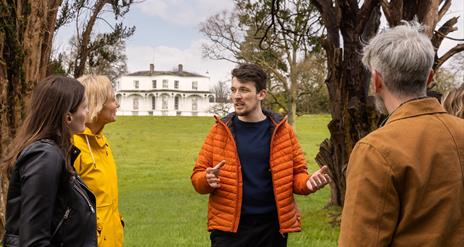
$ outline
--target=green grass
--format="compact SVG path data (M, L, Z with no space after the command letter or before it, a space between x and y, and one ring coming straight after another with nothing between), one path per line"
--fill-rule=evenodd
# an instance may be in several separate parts
M125 236L125 246L210 246L209 235L207 231L207 196L198 194L194 190L190 181L190 177L194 161L210 127L214 123L214 119L210 117L119 117L117 122L107 126L105 132L111 143L118 167L120 204L120 209L126 221ZM309 197L297 196L298 205L303 217L303 232L290 234L288 246L335 246L339 230L329 224L328 213L338 209L324 209L331 192L326 188ZM297 119L297 134L309 162L309 170L314 172L317 168L314 158L318 150L319 143L329 135L326 126L329 120L329 116L323 115L302 116Z

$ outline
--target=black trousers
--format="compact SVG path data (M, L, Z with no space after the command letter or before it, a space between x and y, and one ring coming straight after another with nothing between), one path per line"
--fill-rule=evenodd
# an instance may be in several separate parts
M277 217L274 213L269 215L241 215L241 217L237 233L227 232L217 230L213 230L210 235L211 243L211 247L286 247L288 235L279 233L279 226Z

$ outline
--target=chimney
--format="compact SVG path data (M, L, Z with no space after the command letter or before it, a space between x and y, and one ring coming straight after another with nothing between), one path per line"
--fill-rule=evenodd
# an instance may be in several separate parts
M154 72L154 64L150 64L150 74L151 76Z
M183 65L182 64L178 64L178 72L183 72Z

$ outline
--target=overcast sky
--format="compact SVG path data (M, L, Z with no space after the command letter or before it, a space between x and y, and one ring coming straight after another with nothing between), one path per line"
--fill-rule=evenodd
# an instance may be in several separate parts
M224 61L212 61L201 56L201 44L207 40L199 31L199 24L211 16L223 10L231 10L233 6L233 0L144 0L143 2L134 5L124 19L124 23L129 26L136 25L136 33L126 42L127 65L130 72L149 69L149 64L154 62L156 70L171 70L179 64L184 64L184 70L210 76L212 85L220 80L229 80L230 71L235 65ZM452 7L444 19L459 15L458 31L450 34L449 36L464 39L464 0L453 0ZM64 47L72 32L72 24L67 30L59 31L55 41L55 46ZM447 39L440 49L439 54L449 49L457 43Z

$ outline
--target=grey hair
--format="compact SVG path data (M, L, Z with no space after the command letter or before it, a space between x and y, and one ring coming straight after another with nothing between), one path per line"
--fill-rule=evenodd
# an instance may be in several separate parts
M426 92L426 82L434 61L435 50L430 40L424 33L424 27L415 21L410 21L384 31L376 35L364 48L362 62L366 66L371 70L375 70L380 73L387 87L394 94L398 96L425 96Z

